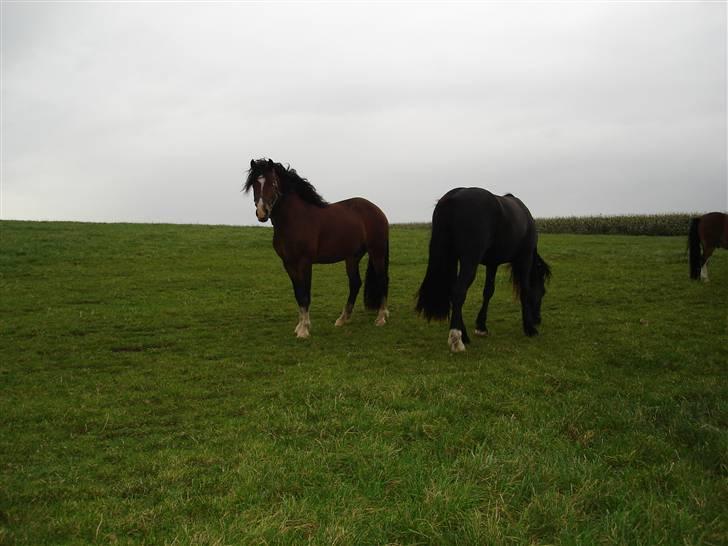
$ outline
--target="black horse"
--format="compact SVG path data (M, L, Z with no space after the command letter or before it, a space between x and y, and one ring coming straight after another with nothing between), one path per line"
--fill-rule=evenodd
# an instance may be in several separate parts
M541 321L541 301L546 292L545 285L551 274L550 268L537 252L537 233L534 220L526 206L514 195L496 196L482 188L456 188L445 194L438 202L433 213L428 267L419 291L416 310L428 320L442 320L450 316L449 347L454 352L464 351L470 340L462 318L462 309L467 291L474 280L479 263L486 265L486 278L482 306L476 320L476 335L487 335L486 319L489 301L493 294L496 274L499 264L511 263L511 279L521 302L523 328L527 337L538 334L536 327Z

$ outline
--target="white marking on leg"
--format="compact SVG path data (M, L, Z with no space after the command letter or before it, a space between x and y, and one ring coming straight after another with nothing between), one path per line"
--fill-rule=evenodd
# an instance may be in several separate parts
M488 336L488 332L487 330L483 330L475 329L474 334L475 332L475 335L483 337Z
M702 266L701 270L700 275L702 281L705 282L709 282L708 271L707 266L707 262Z
M465 346L462 341L462 331L458 329L452 329L449 331L448 342L451 352L462 352L466 350Z
M349 322L353 308L354 307L347 304L342 311L342 313L335 323L335 327L339 327Z
M309 331L311 323L308 311L303 308L299 308L299 323L296 329L296 334L298 338L304 339L310 337L310 331Z
M390 315L389 311L386 306L382 306L379 310L378 315L375 321L375 326L381 326L385 325Z

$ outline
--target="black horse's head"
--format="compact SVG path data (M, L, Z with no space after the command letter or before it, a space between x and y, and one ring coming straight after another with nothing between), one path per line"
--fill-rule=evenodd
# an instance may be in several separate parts
M276 171L277 164L269 159L261 159L257 160L251 160L249 174L244 189L247 193L252 187L256 212L256 216L260 222L266 222L269 218L277 201L280 197L282 192L281 181Z
M540 256L537 252L534 255L531 272L531 294L532 310L534 317L535 324L540 324L541 320L541 306L542 300L546 292L546 284L551 276L551 268Z

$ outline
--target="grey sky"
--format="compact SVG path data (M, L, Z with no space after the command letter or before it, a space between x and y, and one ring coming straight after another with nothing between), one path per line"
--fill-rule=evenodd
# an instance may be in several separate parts
M726 3L345 3L2 3L2 218L256 224L251 197L239 192L250 159L265 156L298 169L330 202L360 194L379 204L393 222L429 220L436 199L451 187L475 185L520 196L536 216L724 210L728 207L726 172Z

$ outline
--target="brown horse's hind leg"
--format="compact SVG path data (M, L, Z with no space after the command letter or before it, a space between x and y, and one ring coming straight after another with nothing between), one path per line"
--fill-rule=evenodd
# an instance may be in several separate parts
M700 273L700 277L703 282L709 282L708 270L707 265L708 261L712 254L715 249L711 246L705 246L703 255L702 260L702 265Z
M368 309L377 309L378 313L375 322L376 327L385 325L389 318L390 313L387 307L388 286L389 282L388 273L389 259L388 241L385 240L383 244L372 245L369 250L369 264L367 270L365 285L365 302Z
M374 271L380 285L381 297L377 317L375 320L375 326L384 326L388 320L390 315L387 305L388 281L388 260L386 255L372 260Z
M387 301L386 296L383 300L376 319L374 324L377 326L381 326L385 325L388 319L389 319L390 313L387 307Z
M349 322L354 306L358 294L362 284L361 277L359 271L359 262L362 257L353 257L346 260L346 269L349 282L349 296L341 315L335 322L335 326L339 327Z

